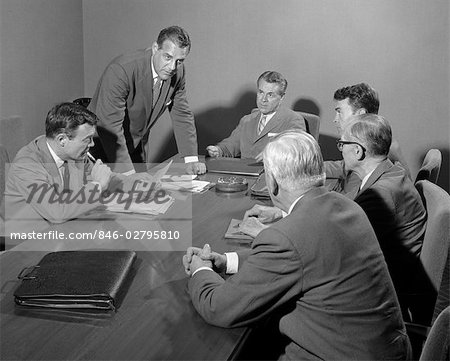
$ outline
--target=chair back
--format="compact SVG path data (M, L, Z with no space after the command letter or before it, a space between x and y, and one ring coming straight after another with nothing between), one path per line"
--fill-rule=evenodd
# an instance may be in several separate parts
M305 119L307 128L307 132L310 134L318 141L319 137L320 129L320 117L314 114L303 112L297 111L298 114L302 115Z
M450 328L450 306L442 311L433 324L424 344L420 358L420 360L449 360L449 350Z
M439 149L430 149L426 154L421 167L416 177L415 182L426 179L435 184L436 184L439 174L442 161L442 155Z
M439 291L446 262L449 254L450 232L450 195L440 187L427 180L421 180L416 183L416 187L423 200L427 213L427 224L420 259L426 272L436 291Z

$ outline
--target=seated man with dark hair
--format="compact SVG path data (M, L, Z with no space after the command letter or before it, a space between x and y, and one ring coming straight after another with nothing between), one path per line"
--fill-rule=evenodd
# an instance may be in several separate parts
M289 341L285 349L285 359L300 360L316 360L320 359L355 360L409 359L410 348L396 295L377 239L366 215L358 205L341 194L327 191L323 186L325 177L320 149L313 137L304 132L287 132L279 135L267 145L263 153L265 173L270 196L275 206L286 213L286 217L259 233L249 249L223 255L213 252L206 244L203 249L190 247L183 259L186 272L190 277L188 286L193 305L207 322L221 327L237 327L251 325L269 315L278 315L278 329ZM216 270L234 274L225 280L213 270L214 266Z
M287 81L280 73L273 71L266 71L260 75L257 81L257 96L256 100L258 109L243 117L238 124L229 137L223 140L216 145L211 145L206 148L210 157L230 157L253 158L261 161L261 153L269 141L269 137L270 133L276 134L286 130L295 129L306 130L306 123L303 117L292 110L280 107L285 95L287 87Z
M93 145L93 139L96 129L97 119L96 115L80 105L72 103L63 103L55 105L48 113L45 124L46 134L36 138L18 152L10 167L6 184L5 197L6 236L12 232L20 232L35 231L45 228L51 224L64 222L103 205L102 200L104 195L103 191L130 191L142 180L150 184L153 178L147 173L136 174L128 176L111 172L110 168L99 160L95 161L89 159L88 149Z
M369 85L365 83L358 84L344 87L335 91L334 98L336 115L334 119L339 135L341 135L343 129L347 123L351 121L354 116L365 114L378 114L380 102L377 92ZM338 180L333 190L343 193L353 193L358 187L361 181L355 174L347 169L343 160L337 161L325 161L325 167L327 178L337 178ZM391 146L389 154L389 159L394 163L398 162L406 171L409 175L409 170L406 161L403 156L398 142L394 139Z

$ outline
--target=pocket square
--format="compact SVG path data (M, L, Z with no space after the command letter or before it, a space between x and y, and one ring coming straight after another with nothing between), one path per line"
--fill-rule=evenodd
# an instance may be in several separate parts
M165 105L165 106L169 106L172 102L172 100L169 100Z

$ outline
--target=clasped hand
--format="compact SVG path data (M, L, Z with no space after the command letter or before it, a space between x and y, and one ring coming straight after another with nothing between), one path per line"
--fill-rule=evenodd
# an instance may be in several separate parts
M218 272L226 272L226 262L227 264L226 256L212 251L209 245L205 244L203 248L193 247L189 247L187 250L186 255L183 256L183 264L187 275L191 276L195 271L201 267L208 267Z

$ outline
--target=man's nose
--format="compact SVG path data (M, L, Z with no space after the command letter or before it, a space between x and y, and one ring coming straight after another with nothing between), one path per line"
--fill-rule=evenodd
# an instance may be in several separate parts
M177 62L177 61L173 59L170 63L169 66L172 71L175 70Z

